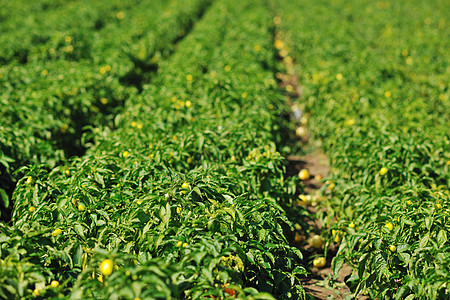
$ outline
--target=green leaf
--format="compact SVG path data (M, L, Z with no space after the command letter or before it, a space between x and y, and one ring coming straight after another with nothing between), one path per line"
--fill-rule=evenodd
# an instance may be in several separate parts
M420 240L419 245L419 249L421 249L425 248L428 243L429 239L429 233L425 234Z
M0 198L1 202L0 202L4 208L8 208L10 204L9 198L7 194L4 190L0 188Z
M334 257L332 261L332 268L334 276L338 276L337 275L342 267L344 263L345 259L343 255L339 255L339 256Z
M437 237L437 239L438 247L441 248L446 245L447 239L447 234L446 230L441 229L438 234Z

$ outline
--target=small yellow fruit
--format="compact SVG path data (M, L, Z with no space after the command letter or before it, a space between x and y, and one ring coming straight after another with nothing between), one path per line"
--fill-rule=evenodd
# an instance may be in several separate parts
M290 93L294 91L294 89L292 85L289 84L285 86L285 90L288 92L290 92Z
M176 211L179 215L182 211L182 208L178 206L176 209Z
M435 205L436 209L440 210L441 208L442 210L442 205L438 203Z
M284 49L284 42L278 39L277 39L274 41L274 45L276 49L281 50L283 47Z
M352 222L347 226L350 228L355 228L355 224Z
M40 290L37 288L34 289L32 294L34 295L32 296L39 296L40 294Z
M125 16L123 12L119 11L121 12L117 12L116 17L117 19L122 20L124 17Z
M328 187L326 188L330 191L333 190L335 186L335 183L330 183Z
M300 171L298 175L299 179L303 181L308 180L310 179L310 175L308 170L307 169L304 169L300 170Z
M305 136L306 136L307 132L306 128L304 127L299 126L299 127L296 128L296 135L301 138Z
M349 119L345 121L345 125L350 126L354 125L356 123L355 119L351 118L353 119Z
M411 200L407 200L406 203L407 205L411 205L412 203L412 201Z
M103 275L99 275L97 278L99 282L103 282Z
M99 267L102 274L106 276L111 275L114 269L114 264L113 260L109 259L106 259L102 261Z
M390 244L389 249L391 252L396 252L397 249L395 245L391 245Z
M306 126L308 123L308 117L306 116L302 116L300 120L300 123L304 126Z
M394 226L393 225L392 223L386 223L385 225L386 229L387 227L389 231L392 231Z
M304 202L307 205L311 205L312 199L311 195L304 195L302 194L298 196L300 200Z
M322 248L324 241L323 243L323 238L319 235L314 235L311 239L309 245L310 243L310 246L316 249L318 249Z
M326 259L323 257L318 257L313 260L313 265L316 267L321 268L325 266L326 266Z
M129 151L123 151L122 153L122 157L125 158L126 158L130 155Z
M382 167L379 172L380 175L385 176L383 175L387 174L388 170L386 167Z
M182 184L182 188L185 189L189 189L190 187L191 186L187 183L185 182Z
M57 236L61 234L62 234L62 230L58 228L54 230L52 234L52 235L56 237Z
M30 185L30 183L31 185L33 181L32 177L28 177L26 181L26 184Z
M30 208L29 206L29 210L28 208L29 212L31 212L31 213L35 211L37 209L33 206L31 206Z
M79 204L78 206L78 210L80 211L84 211L85 210L85 206L83 204Z
M59 281L54 280L50 282L52 283L50 284L52 288L57 288L59 285L60 284Z
M187 247L188 246L188 242L187 244L186 242L182 244L182 247Z
M182 241L178 241L176 245L177 247L181 247L183 243Z
M334 242L339 243L342 239L343 234L342 231L338 230L340 231L332 230L332 234L334 237Z

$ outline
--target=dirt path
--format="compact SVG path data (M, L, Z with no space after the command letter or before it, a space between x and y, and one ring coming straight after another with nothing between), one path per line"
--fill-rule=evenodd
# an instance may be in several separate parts
M302 90L299 82L299 78L295 71L293 58L286 59L286 56L282 55L283 49L278 49L277 44L282 44L281 36L275 36L275 46L279 52L279 59L283 63L285 72L276 74L280 87L286 91L288 102L291 107L293 113L292 118L296 125L297 142L301 143L302 149L305 154L299 155L294 155L287 157L288 161L287 176L297 176L301 169L308 169L311 179L303 181L305 187L304 191L304 195L312 198L316 195L321 195L320 190L324 183L323 178L327 177L330 171L329 158L321 151L320 147L310 142L310 137L307 127L307 117L300 108ZM325 256L323 246L319 249L315 249L306 242L310 238L303 232L299 231L300 239L299 248L302 252L304 256L305 267L307 267L310 274L302 280L302 284L307 294L314 299L348 299L352 297L349 289L345 283L345 279L350 276L352 272L352 268L345 263L337 275L333 276L331 267L331 262L337 250L336 245L332 245L328 250L327 256L327 263L325 267L319 268L312 265L311 261L318 255ZM303 206L309 211L310 219L306 220L313 234L320 235L323 225L318 218L314 218L317 212L324 209L314 203L302 203L300 200L299 205ZM365 297L357 297L357 299L369 299ZM276 16L274 20L276 24Z
M332 275L332 271L330 265L336 251L336 248L330 248L327 254L327 266L323 268L319 268L311 266L309 270L310 275L301 282L307 294L311 296L315 299L343 299L351 293L343 280L351 274L352 270L348 265L344 265L341 269L336 280L331 281ZM318 178L326 178L330 169L328 158L319 148L309 146L305 144L308 153L303 156L294 156L288 157L290 167L289 171L292 175L296 175L302 169L306 169L310 172L311 180L304 181L305 187L305 194L313 196L320 189L324 182ZM317 211L321 209L316 206L310 206L306 206L312 218L306 221L311 227L313 232L320 234L323 226L319 219L313 218ZM301 246L300 249L304 255L306 262L310 261L318 253L323 254L323 249L317 250L307 244ZM309 239L305 235L303 239Z

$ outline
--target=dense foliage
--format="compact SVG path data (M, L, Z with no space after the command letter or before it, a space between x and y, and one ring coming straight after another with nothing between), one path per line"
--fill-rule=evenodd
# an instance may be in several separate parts
M124 105L111 121L99 118L83 136L88 148L85 154L62 164L35 164L18 169L23 176L14 192L13 227L2 226L1 269L1 296L7 298L19 297L118 298L168 298L231 297L260 299L304 297L298 276L307 272L301 265L301 251L289 245L286 236L292 236L293 229L282 207L291 207L297 181L284 178L284 161L277 149L285 122L280 116L285 113L286 105L273 77L275 62L272 43L272 12L267 5L254 5L253 1L228 1L214 2L188 35L176 45L176 52L158 62L156 73L135 92L128 94ZM174 1L170 9L171 30L177 32L189 26L178 17L188 8ZM125 63L110 61L110 67L111 80L106 80L121 88L118 68ZM186 19L195 18L205 1L192 2ZM87 88L81 95L91 95ZM163 23L161 19L156 19L155 24ZM37 150L30 153L47 153ZM107 109L110 103L102 103Z
M281 20L280 28L284 33L284 41L297 63L303 89L303 107L310 115L310 126L316 139L320 139L330 157L333 169L331 180L335 186L331 200L325 204L328 212L323 217L329 225L331 241L340 239L339 252L333 263L336 271L346 262L354 267L354 274L348 281L354 292L366 291L371 298L424 299L448 298L450 277L450 242L448 238L450 203L449 185L450 181L450 145L449 58L448 53L450 32L448 24L449 9L447 1L277 1Z
M0 1L0 214L0 299L88 299L300 299L306 297L300 278L307 276L306 264L319 268L327 266L325 257L309 257L306 262L297 246L306 244L308 210L296 204L311 204L312 195L304 195L302 180L310 180L310 173L303 169L298 176L287 176L285 154L303 146L292 143L296 118L300 123L299 136L311 131L313 140L319 141L331 160L332 173L312 202L321 206L316 215L324 225L323 233L307 239L315 254L338 249L331 266L335 275L345 262L354 269L346 282L354 296L361 293L375 299L400 299L449 298L450 269L449 212L450 155L449 46L448 6L445 1L370 1L206 0L52 1ZM302 91L298 100L292 84L276 80L298 74ZM292 100L295 108L293 122L288 117Z

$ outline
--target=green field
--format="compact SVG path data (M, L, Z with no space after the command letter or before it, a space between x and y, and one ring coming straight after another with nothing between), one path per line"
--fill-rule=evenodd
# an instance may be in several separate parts
M0 1L0 299L312 299L303 283L326 269L328 288L338 293L338 282L346 287L347 300L359 295L374 299L450 299L450 54L449 1L263 0L159 0L97 1L79 0ZM320 149L329 156L331 170L325 179L293 175L291 157L313 156ZM354 271L346 279L336 277L343 264ZM311 219L321 224L320 230L311 225Z

